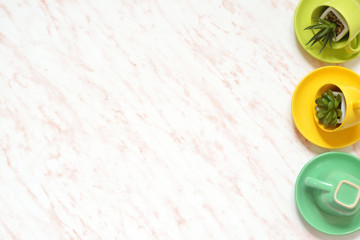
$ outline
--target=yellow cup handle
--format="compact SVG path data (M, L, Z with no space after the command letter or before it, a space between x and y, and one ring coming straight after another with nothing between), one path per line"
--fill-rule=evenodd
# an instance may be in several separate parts
M355 39L352 39L348 45L347 44L345 48L348 53L352 54L356 53L360 51L360 33L353 38Z
M357 101L353 101L352 104L353 110L360 110L360 100L355 100Z

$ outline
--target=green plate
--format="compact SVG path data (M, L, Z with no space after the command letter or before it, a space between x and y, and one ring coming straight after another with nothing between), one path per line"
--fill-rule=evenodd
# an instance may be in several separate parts
M327 45L324 49L321 54L319 52L321 48L322 43L318 42L311 47L310 48L310 44L306 46L305 45L310 39L313 35L313 32L309 30L304 30L306 27L311 25L311 15L314 9L320 4L327 2L329 0L300 0L295 12L294 23L295 32L298 40L300 44L309 54L315 58L325 62L332 63L340 63L348 61L358 56L360 52L353 54L349 54L344 48L340 49L330 49Z
M360 159L350 154L341 152L328 152L319 155L307 163L300 172L297 179L295 187L295 197L297 206L303 218L314 228L322 232L333 235L343 235L352 233L360 229L360 211L357 211L353 216L333 216L323 212L317 205L313 197L313 190L310 188L304 185L305 178L309 176L321 179L325 178L330 173L335 170L345 172L355 177L360 178Z

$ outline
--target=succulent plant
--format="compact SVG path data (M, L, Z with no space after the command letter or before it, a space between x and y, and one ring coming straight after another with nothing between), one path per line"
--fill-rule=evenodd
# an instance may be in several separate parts
M315 100L315 101L317 105L315 109L317 110L317 116L319 120L319 122L324 124L325 127L332 126L330 127L335 127L337 123L337 118L341 118L342 114L342 112L338 107L341 102L342 99L340 94L338 94L335 98L333 92L330 90L328 90L324 93L321 94L323 95Z
M323 19L317 18L315 18L317 22L316 24L307 27L303 30L308 30L321 29L305 44L307 45L311 42L312 42L311 46L312 46L317 42L321 40L322 40L322 46L320 50L320 54L322 51L328 42L329 42L330 49L332 49L332 43L334 40L336 36L336 32L337 24L334 22Z

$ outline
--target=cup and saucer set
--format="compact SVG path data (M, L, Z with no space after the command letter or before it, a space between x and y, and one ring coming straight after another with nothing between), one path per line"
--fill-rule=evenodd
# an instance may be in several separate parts
M330 63L342 63L355 58L360 55L360 31L360 23L359 19L360 5L360 0L300 0L300 1L295 11L294 24L296 36L300 44L310 55L319 60ZM314 32L308 30L304 31L305 28L311 25L316 21L313 19L319 16L329 7L336 9L342 16L348 26L348 35L333 45L331 50L328 46L320 53L321 43L314 44L312 47L306 44L314 34Z
M329 152L317 156L307 163L303 168L299 174L295 186L295 198L298 209L303 218L314 228L322 232L333 235L342 235L351 233L360 229L360 180L359 176L360 172L360 159L351 154L340 152Z
M349 146L360 140L360 76L352 70L338 66L327 66L314 70L301 80L295 89L292 98L291 107L293 120L297 129L306 139L315 145L328 149L337 149ZM295 186L295 198L299 212L308 224L321 232L333 235L343 235L352 233L360 229L360 158L348 153L340 152L328 152L316 156L303 167L297 178ZM342 63L358 57L360 53L360 0L300 0L295 12L294 23L295 31L298 41L305 51L315 58L328 63ZM335 12L346 24L347 31L344 37L332 44L332 49L327 45L322 49L322 41L317 41L313 45L307 44L319 29L303 30L317 22L316 17L322 16L329 9ZM339 109L334 109L335 93L341 95L341 102L336 102L337 107L342 110L335 122L329 120ZM329 91L332 99L325 99ZM325 109L320 113L321 106Z

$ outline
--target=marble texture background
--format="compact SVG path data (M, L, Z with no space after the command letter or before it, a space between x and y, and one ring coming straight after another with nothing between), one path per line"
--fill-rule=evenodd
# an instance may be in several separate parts
M209 1L139 0L134 1L96 0L35 0L1 0L0 8L0 239L207 239L360 239L360 234L356 233L343 237L331 237L311 228L300 216L295 205L294 186L297 175L306 162L318 154L329 150L314 146L301 136L294 126L291 115L291 96L298 82L311 71L326 64L311 57L298 45L293 28L293 17L298 0ZM355 59L342 65L360 73L360 60ZM359 143L341 150L360 156Z

